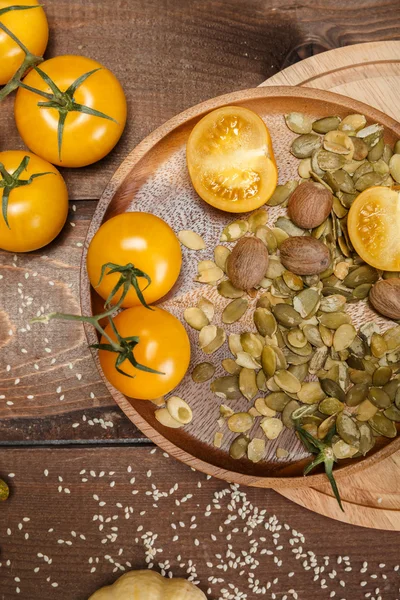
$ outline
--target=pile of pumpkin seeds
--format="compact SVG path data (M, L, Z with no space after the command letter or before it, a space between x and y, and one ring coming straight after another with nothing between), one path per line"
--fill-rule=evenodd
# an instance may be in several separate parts
M364 455L372 449L378 436L393 438L397 435L396 423L400 422L400 325L391 326L382 333L375 322L367 322L357 330L346 310L347 304L366 300L373 284L380 278L399 277L398 273L381 272L364 263L352 247L346 228L347 212L360 191L376 185L390 186L400 182L400 141L393 148L384 143L383 127L378 124L368 125L364 115L349 115L342 120L338 116L326 117L314 121L304 114L292 113L285 117L287 126L298 135L293 141L289 151L300 160L298 168L301 181L312 179L329 188L334 195L333 212L322 225L311 231L299 228L285 216L279 216L271 226L268 222L268 212L263 208L226 226L214 251L214 260L199 261L196 282L216 287L220 295L228 301L222 313L222 323L228 325L238 321L249 309L253 311L254 330L227 335L225 328L213 325L214 305L203 296L196 307L187 308L183 316L188 324L199 331L199 344L206 357L212 355L227 341L231 356L221 362L227 375L214 378L216 368L210 359L198 364L191 373L194 382L209 385L213 393L222 400L214 444L221 448L224 427L238 435L230 445L230 456L238 459L245 457L254 462L264 459L267 441L276 439L284 428L300 427L318 440L324 440L331 431L329 442L335 461ZM270 256L268 269L259 287L247 296L243 290L236 289L226 277L226 263L231 250L222 243L232 244L245 235L254 235L266 245ZM329 248L332 260L328 269L320 275L300 276L286 270L280 262L279 245L291 235L319 238ZM278 187L267 205L284 207L300 181L292 180ZM249 410L235 414L228 402L242 397L249 402ZM250 439L248 433L258 419L264 437ZM276 450L278 459L289 455L283 447ZM201 246L198 240L188 240L188 247Z

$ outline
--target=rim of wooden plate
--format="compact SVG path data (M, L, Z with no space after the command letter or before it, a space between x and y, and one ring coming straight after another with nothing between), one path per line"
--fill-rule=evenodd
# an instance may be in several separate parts
M92 314L91 293L90 286L85 266L88 245L102 223L107 209L118 189L135 166L151 149L167 135L190 119L202 116L211 110L230 104L235 104L256 98L271 97L299 97L341 104L348 109L358 113L367 114L371 118L381 123L400 137L400 124L384 113L364 103L336 93L310 88L302 88L291 86L273 86L247 89L222 95L195 105L172 118L157 128L135 147L119 167L106 187L98 203L86 236L80 270L81 302L82 314ZM301 476L264 477L249 475L221 468L201 459L181 448L165 437L137 412L127 398L110 384L102 372L96 351L92 349L92 354L101 376L114 400L130 420L154 443L176 459L197 470L228 482L263 488L305 486L311 487L326 482L326 477L324 473ZM364 470L400 449L400 436L397 437L373 454L353 464L349 464L336 469L335 475L337 479L349 476L352 472ZM94 330L85 323L85 330L89 345L98 341Z

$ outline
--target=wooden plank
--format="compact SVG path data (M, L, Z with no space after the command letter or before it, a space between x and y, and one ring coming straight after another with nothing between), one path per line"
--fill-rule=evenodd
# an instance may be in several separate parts
M125 449L107 448L91 449L71 449L3 450L0 456L0 474L10 482L12 497L1 505L0 535L1 539L0 597L6 600L37 600L52 600L64 598L79 600L86 598L99 587L115 580L127 568L147 568L146 560L158 570L164 569L176 576L192 577L208 595L209 600L249 598L315 598L327 600L334 591L336 598L366 598L365 594L384 600L393 600L399 596L398 553L398 534L358 528L335 522L305 510L268 490L240 488L195 472L174 460L165 458L159 449L138 448L132 453ZM269 587L264 594L256 594L255 581L260 589Z
M0 439L5 443L25 441L48 442L52 440L71 441L100 438L107 440L144 438L116 406L101 378L90 353L82 325L78 323L51 322L47 325L29 323L37 314L55 311L80 313L79 274L83 243L96 203L87 201L72 205L66 226L57 240L44 249L24 255L15 255L0 251L0 352Z
M229 91L254 87L279 70L281 66L322 50L364 41L399 39L400 6L397 0L369 0L368 5L339 0L333 4L330 0L300 4L295 0L249 0L244 3L240 0L185 2L181 0L135 0L125 1L93 0L73 3L69 0L45 0L45 6L50 25L51 35L47 56L81 53L97 59L113 70L121 81L128 99L130 115L124 136L112 154L101 162L82 171L70 170L64 171L72 199L97 199L117 167L135 145L156 127L184 109L206 99ZM12 117L13 98L7 98L0 112L0 128L9 148L23 148Z

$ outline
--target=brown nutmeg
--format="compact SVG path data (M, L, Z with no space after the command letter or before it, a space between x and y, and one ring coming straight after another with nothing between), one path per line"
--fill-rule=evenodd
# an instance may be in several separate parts
M269 258L267 248L260 239L253 237L244 237L239 240L233 249L227 260L227 274L232 284L235 288L247 291L259 284L265 275L268 266Z
M288 238L280 245L280 258L283 265L287 270L299 275L312 275L321 273L327 269L330 263L330 254L326 245L322 242L310 236L297 236Z
M386 280L379 280L371 289L369 293L369 299L375 310L384 316L396 320L400 319L400 278L391 278Z
M298 226L305 229L311 229L317 227L325 221L331 212L333 203L333 196L331 192L321 184L310 182L304 182L297 187L291 195L288 204L288 213L291 220Z

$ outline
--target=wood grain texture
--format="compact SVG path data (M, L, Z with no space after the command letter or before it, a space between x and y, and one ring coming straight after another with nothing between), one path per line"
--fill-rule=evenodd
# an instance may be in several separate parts
M1 542L0 572L2 600L84 600L99 587L112 582L127 569L144 568L152 564L156 570L194 579L211 600L242 598L291 598L308 599L329 600L333 591L338 599L364 600L366 594L375 599L394 600L399 597L399 573L394 570L398 563L398 534L352 527L304 510L272 491L234 486L195 472L171 458L166 458L159 449L139 448L133 450L109 448L87 449L59 449L3 450L0 454L0 475L10 482L11 494L9 500L1 504L0 534Z
M46 56L81 53L98 60L114 71L124 87L127 96L130 116L124 136L108 158L84 170L64 170L72 199L98 199L108 180L131 149L156 127L174 115L199 102L226 92L256 86L281 68L308 55L333 48L366 41L400 39L400 6L397 0L354 0L350 3L346 0L320 0L317 4L311 1L300 3L296 0L206 0L202 2L177 0L88 0L84 2L67 0L45 0L44 4L50 25L50 41ZM21 148L22 144L12 118L13 98L8 98L0 110L1 147Z
M103 222L116 215L132 210L150 212L162 218L177 232L183 229L193 230L204 239L206 250L196 253L183 247L182 269L177 283L160 305L183 321L184 309L196 305L202 294L214 303L216 316L213 323L224 328L227 334L240 333L254 329L253 314L257 299L243 317L229 328L220 319L227 302L214 289L195 282L198 260L211 259L224 227L232 221L232 215L212 208L200 200L193 188L186 167L186 142L196 123L211 110L228 105L240 105L255 111L267 123L273 142L281 183L298 177L298 162L289 152L290 143L295 137L284 124L284 115L293 111L305 112L314 119L336 114L342 118L351 113L365 114L368 123L381 123L385 128L385 141L392 146L400 136L400 125L385 114L354 100L322 91L283 86L252 89L224 95L200 104L178 115L156 130L134 149L115 174L99 202L85 241L85 250ZM155 405L127 397L105 382L117 403L137 427L154 442L176 458L208 474L241 484L264 487L297 486L305 485L303 474L305 454L303 446L292 431L285 429L276 441L267 443L264 459L255 464L246 459L236 460L229 456L229 447L235 436L226 427L222 428L224 439L220 450L213 445L221 401L210 390L209 384L197 385L190 376L192 368L206 359L198 344L198 333L185 324L191 344L191 363L185 378L172 392L188 401L193 411L193 422L181 429L166 428L155 419ZM340 461L336 470L337 476L344 476L378 461L400 448L400 437L390 442L382 439L365 459ZM383 331L392 325L390 321L379 316L364 303L359 303L350 309L355 326L359 326L369 320L376 320ZM81 274L81 296L84 313L90 314L93 297L85 267ZM208 359L218 368L222 359L231 356L226 343ZM242 397L228 404L236 412L247 411L248 401ZM268 207L269 223L273 222L287 210L279 207ZM309 486L325 482L325 474L311 475L307 478ZM275 449L281 445L290 452L286 459L277 459ZM264 435L257 421L249 433L250 437ZM91 327L87 332L91 344L97 343L97 336Z

